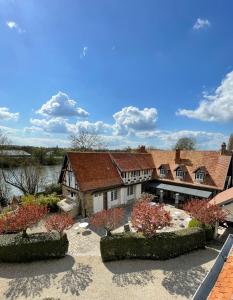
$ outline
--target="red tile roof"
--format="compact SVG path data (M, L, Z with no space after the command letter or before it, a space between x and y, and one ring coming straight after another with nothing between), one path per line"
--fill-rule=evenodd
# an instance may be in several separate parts
M152 169L154 168L154 164L151 155L147 153L111 153L110 155L112 159L120 170L123 171L131 171L147 169Z
M199 187L213 188L221 190L225 189L224 188L225 182L231 159L231 155L222 155L217 151L180 151L180 157L179 161L175 161L175 157L176 151L158 150L152 150L148 152L152 153L151 154L156 168L154 172L154 178L159 180L159 167L163 164L168 165L170 170L167 174L167 177L163 178L162 181L179 183L198 186ZM206 175L203 183L200 183L195 180L195 171L200 167L204 168L209 172ZM180 165L185 166L186 170L186 174L184 180L177 179L175 169Z
M233 298L233 249L232 249L230 254L228 257L226 262L225 262L223 267L213 289L208 297L208 300L232 300Z
M216 195L210 202L212 204L223 205L227 203L228 201L233 200L233 188L229 188L231 189L228 189Z
M115 152L110 153L106 152L69 152L67 155L75 174L80 187L81 191L85 191L111 187L115 186L119 186L123 183L119 173L123 171L133 171L147 169L154 169L153 178L165 182L171 182L186 185L191 185L199 187L223 190L225 183L227 174L231 160L231 155L222 155L217 151L180 151L180 157L179 161L175 161L176 151L158 150L152 150L147 153L137 153ZM195 180L195 171L200 168L207 171L203 184ZM185 172L185 180L176 179L176 170L179 165ZM168 172L167 173L166 177L161 179L159 176L159 167L164 166Z
M86 191L98 189L103 188L107 188L115 186L121 186L122 182L118 172L111 159L109 153L89 152L68 152L67 155L80 187L80 191Z

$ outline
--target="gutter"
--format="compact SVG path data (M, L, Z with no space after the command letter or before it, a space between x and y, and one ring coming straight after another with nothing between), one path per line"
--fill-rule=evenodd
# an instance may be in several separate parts
M198 288L193 297L192 300L206 300L208 297L216 282L225 262L226 262L228 256L233 246L233 234L229 234L227 239L224 244L213 266L210 271L206 276Z

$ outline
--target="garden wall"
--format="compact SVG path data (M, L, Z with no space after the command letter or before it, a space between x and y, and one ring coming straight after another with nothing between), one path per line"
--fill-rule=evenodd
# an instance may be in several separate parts
M158 233L155 237L151 238L146 237L141 234L132 232L115 234L111 236L106 236L101 238L100 245L101 255L103 261L110 261L115 260L135 258L148 259L159 259L157 260L167 259L178 256L195 249L204 248L206 243L205 234L204 230L199 228L191 228L189 229L185 229L173 232L168 232Z

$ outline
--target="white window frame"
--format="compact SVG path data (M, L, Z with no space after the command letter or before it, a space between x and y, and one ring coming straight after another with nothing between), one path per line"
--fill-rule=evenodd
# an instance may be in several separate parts
M111 201L114 201L118 199L118 189L115 189L111 191Z
M166 175L166 171L164 167L161 167L160 170L160 176L165 176Z
M183 179L184 177L184 171L180 168L179 167L176 171L176 177L180 179Z
M127 196L131 196L134 195L134 187L135 186L131 185L127 187Z
M195 179L199 181L203 181L205 177L205 172L200 170L198 170L195 174Z

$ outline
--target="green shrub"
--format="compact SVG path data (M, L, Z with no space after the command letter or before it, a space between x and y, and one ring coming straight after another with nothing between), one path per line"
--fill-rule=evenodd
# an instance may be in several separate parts
M8 234L0 235L0 261L5 262L25 262L44 259L64 257L68 251L68 247L69 243L66 234L61 239L59 233L40 233L32 234L27 238L23 238L21 234Z
M103 261L107 261L123 259L129 258L156 259L168 259L185 253L196 249L205 247L205 234L203 230L199 228L193 228L191 229L185 229L173 232L168 232L158 233L155 237L151 238L147 238L141 234L131 232L116 234L109 236L102 237L100 243L101 256Z
M42 195L39 196L37 202L38 200L39 204L43 205L47 205L49 209L50 212L56 212L58 209L57 203L61 200L60 199L55 193L51 194L46 196Z
M37 203L37 201L36 197L33 195L28 194L26 195L21 196L21 202L24 204L33 204Z
M53 193L57 193L55 194L61 195L62 193L62 188L61 184L53 183L51 184L49 184L45 186L45 189L43 193L46 195L52 194Z
M27 204L32 204L36 203L42 205L46 205L49 209L50 212L55 212L59 209L58 208L57 204L60 199L55 193L51 193L53 194L45 195L41 194L37 197L33 195L25 195L21 197L21 199L22 203Z
M204 229L206 237L206 241L211 241L214 237L214 227L213 227L210 225L206 225L201 223L201 222L194 218L194 219L191 220L188 225L189 228L193 228L196 227Z

